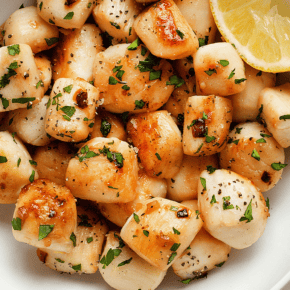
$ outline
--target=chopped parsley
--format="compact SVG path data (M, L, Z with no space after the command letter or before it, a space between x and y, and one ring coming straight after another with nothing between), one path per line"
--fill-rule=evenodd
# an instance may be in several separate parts
M216 69L210 69L206 71L203 71L209 76L213 75L213 73L216 73L217 75L217 73Z
M127 48L129 50L136 50L139 45L141 44L141 40L138 38L132 42Z
M240 79L235 79L235 84L239 84L247 80L248 79L242 78Z
M157 153L155 153L156 156L158 160L161 160L161 158L159 154Z
M210 165L206 166L207 170L209 173L209 174L213 174L217 169Z
M35 175L35 171L33 169L32 172L29 178L29 181L32 183L34 180Z
M78 225L78 226L91 227L92 227L92 224L88 222L89 218L87 215L83 214L82 215L78 215L78 216L81 220L81 221Z
M145 105L145 102L142 100L135 100L135 106L134 110L142 109Z
M243 217L241 217L239 221L248 221L245 223L249 223L252 219L253 221L252 210L252 200L251 198L250 202L247 207Z
M204 46L208 44L209 36L205 36L205 38L198 38L199 43L199 47L200 47Z
M42 80L39 80L37 84L36 83L36 88L37 90L40 86L43 87L44 87L44 84Z
M99 149L99 152L105 156L107 156L107 158L110 162L114 162L115 164L118 168L122 168L123 166L123 161L126 159L124 159L122 154L118 152L111 152L110 149L105 146L104 145L103 149Z
M59 38L55 37L51 37L53 38L45 38L45 40L48 46L51 46L57 43L58 41L59 43Z
M101 268L105 269L106 266L109 266L114 259L116 257L120 255L122 251L121 249L114 249L110 248L107 253L108 254L103 256L103 257L100 261L101 264L103 264L103 267Z
M67 13L67 14L63 19L67 20L71 20L73 18L74 14L73 10L72 12Z
M235 69L233 69L230 74L228 78L229 79L231 79L235 74Z
M197 121L198 120L193 120L191 124L188 126L187 127L188 130L192 127L194 126Z
M0 156L0 163L6 163L8 161L6 157L4 156Z
M271 166L274 170L279 171L286 167L288 164L283 164L280 162L278 163L272 163Z
M149 231L145 230L143 230L143 234L147 237L149 236Z
M205 191L206 189L206 179L202 177L200 177L200 180L202 185L204 189Z
M18 217L15 218L17 219L13 218L13 220L11 221L13 229L19 231L21 231L21 219Z
M254 158L258 161L260 161L260 156L257 151L256 149L253 149L251 156Z
M181 39L185 38L184 37L184 33L177 29L176 32Z
M134 213L133 212L133 217L136 223L139 224L140 220L138 215Z
M133 258L132 257L127 260L123 261L124 262L119 263L117 267L120 267L130 263L131 262Z
M80 153L79 155L77 155L79 159L79 162L81 162L88 158L90 158L95 157L100 155L94 152L95 151L90 151L88 146L86 144L85 146L81 148ZM82 156L80 156L81 153Z
M76 247L76 236L73 231L70 236L70 240L73 242L73 246Z
M213 195L211 200L210 203L212 205L215 203L217 203L215 195Z
M92 242L93 241L93 237L90 237L86 239L88 244Z
M114 22L110 22L111 25L117 29L120 29L120 25Z
M70 121L71 121L71 117L73 116L76 111L76 108L72 106L66 106L62 107L59 109L65 113L65 115L62 115L65 120Z
M73 89L73 84L70 85L63 88L63 90L64 92L71 93L72 87Z
M177 254L177 252L173 252L169 258L168 261L167 265L171 263L173 261Z
M100 130L103 136L106 137L107 137L111 130L111 125L106 119L102 119L101 121L101 125Z
M225 261L224 261L220 263L215 265L217 267L222 267L224 265Z
M180 233L177 229L173 227L173 230L174 234L179 235L180 235Z
M279 117L279 120L282 120L287 121L285 120L290 119L290 114L288 115L283 115Z
M227 60L220 60L218 63L222 65L224 67L225 67L229 65L229 61Z
M72 266L72 269L76 271L81 271L81 264L76 265Z
M64 261L59 258L55 258L56 261L60 263L66 263Z
M20 48L19 44L15 44L7 47L9 55L14 56L17 54L18 56L20 53Z
M41 225L39 226L39 230L38 241L39 241L47 237L52 230L53 230L54 226L55 225Z
M230 202L231 197L230 196L226 196L224 197L223 198L223 210L232 209L234 209L234 207Z
M177 250L180 246L182 244L178 243L174 243L170 249L170 250L174 252L177 251Z
M166 85L174 85L176 89L177 88L178 88L182 86L185 82L183 79L178 77L179 76L174 75L169 78L169 83L167 80Z
M8 73L5 74L1 77L0 82L0 88L3 88L10 83L10 82L9 78L16 75L17 74L15 70L16 69L19 67L16 61L12 62L9 66L7 70L8 70Z

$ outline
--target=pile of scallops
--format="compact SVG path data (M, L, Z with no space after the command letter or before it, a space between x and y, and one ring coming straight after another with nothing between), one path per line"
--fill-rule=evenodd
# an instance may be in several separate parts
M208 0L161 0L157 2L150 0L37 0L37 6L21 7L10 16L1 27L0 70L0 203L16 205L12 221L13 234L16 240L36 247L39 259L51 269L72 274L94 274L98 269L108 285L119 290L152 290L157 288L171 265L183 284L206 276L209 271L224 264L228 259L231 249L244 249L256 242L263 234L269 215L269 199L265 200L262 193L274 187L281 177L285 163L284 148L290 146L290 83L275 87L276 75L259 71L244 63L233 45L220 39L211 13Z

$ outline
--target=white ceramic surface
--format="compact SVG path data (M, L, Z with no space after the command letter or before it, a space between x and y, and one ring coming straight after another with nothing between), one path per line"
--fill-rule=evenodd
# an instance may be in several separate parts
M270 216L264 235L251 247L242 251L233 250L228 261L224 266L209 273L208 278L193 282L188 285L183 285L171 269L158 289L163 290L183 289L190 290L278 290L284 288L290 290L289 284L285 286L290 279L290 165L284 170L283 178L275 188L264 195L270 199ZM0 290L7 290L107 290L112 289L102 279L99 273L92 275L74 275L60 274L45 267L38 259L35 248L25 244L17 242L13 237L11 231L11 222L14 205L0 205ZM0 0L0 23L4 22L6 18L22 4L26 6L35 1ZM286 150L286 163L290 163L290 150Z

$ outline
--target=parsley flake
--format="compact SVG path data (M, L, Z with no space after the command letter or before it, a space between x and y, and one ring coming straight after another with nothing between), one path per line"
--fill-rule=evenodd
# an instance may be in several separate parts
M239 221L248 221L245 223L249 223L252 219L253 221L252 210L252 200L251 198L250 202L247 207L243 217L241 217Z
M74 14L73 10L72 12L67 13L67 14L63 19L67 20L71 20L73 18Z
M100 130L101 132L104 137L107 137L111 130L111 123L109 123L106 119L102 119L101 121L101 125Z
M260 156L255 148L252 152L251 157L255 158L257 161L260 161Z
M214 73L218 74L216 73L218 72L214 69L210 69L206 71L203 71L209 76L210 76Z
M73 231L70 236L70 240L73 242L73 246L76 247L76 236Z
M40 225L39 228L39 232L38 241L39 241L47 237L52 230L53 230L54 226L55 225Z
M227 60L220 60L218 63L222 65L224 67L225 67L229 65L229 61Z
M120 267L130 263L131 262L133 258L132 257L127 260L123 261L124 262L119 263L117 267Z
M205 191L206 189L206 179L202 177L200 177L200 180L202 185L204 189Z
M19 44L15 44L7 47L9 55L14 56L17 54L18 56L20 53L20 49Z
M215 203L217 203L215 195L213 195L211 200L210 203L212 205Z
M21 219L18 217L15 218L17 219L13 218L13 220L11 221L13 229L19 231L21 231Z
M179 76L174 75L169 78L169 83L167 80L166 85L174 85L176 89L177 88L178 88L182 86L185 82L183 79L178 77Z
M288 164L283 164L280 162L278 163L272 163L271 166L274 170L279 171L286 167Z

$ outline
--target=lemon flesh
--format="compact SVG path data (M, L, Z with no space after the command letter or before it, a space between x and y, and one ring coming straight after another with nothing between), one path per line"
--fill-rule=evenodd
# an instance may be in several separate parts
M278 14L279 7L271 5L271 0L210 0L211 9L216 23L221 33L227 42L234 44L241 57L250 65L259 70L270 72L281 72L290 71L290 18L282 16Z

